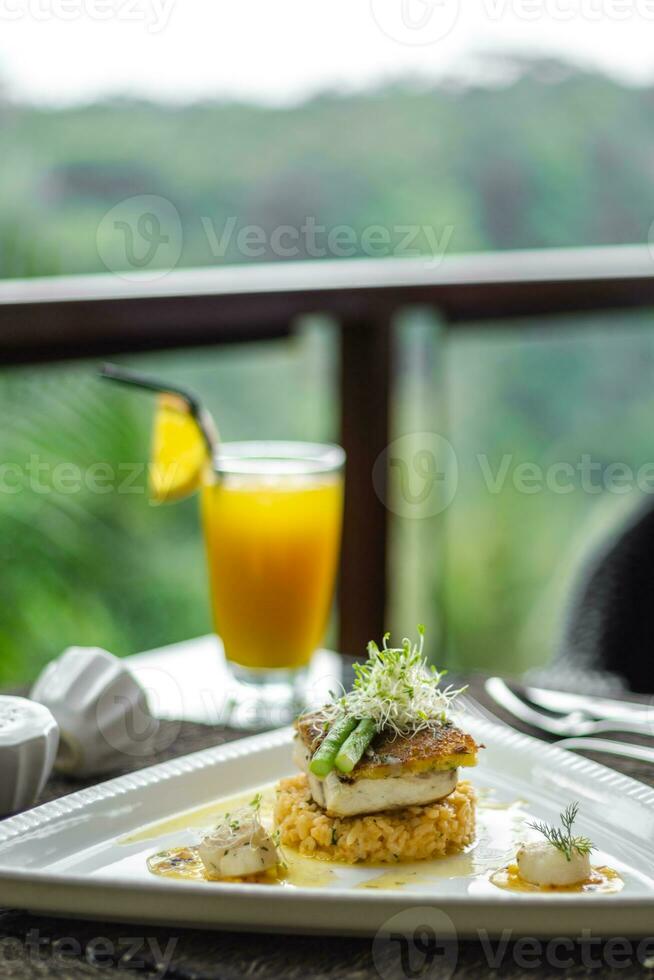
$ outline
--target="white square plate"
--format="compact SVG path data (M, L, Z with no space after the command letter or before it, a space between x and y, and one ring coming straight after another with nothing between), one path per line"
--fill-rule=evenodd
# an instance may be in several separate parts
M654 790L617 773L531 738L488 723L466 718L466 727L486 747L470 777L480 794L478 843L466 854L414 866L411 874L381 868L330 866L330 877L317 888L172 880L150 875L145 858L163 848L192 842L193 815L184 816L176 830L162 828L144 833L143 828L187 811L205 809L228 797L244 793L292 773L290 728L200 752L115 779L11 818L0 823L0 905L62 915L227 929L316 933L371 934L386 925L391 917L407 908L428 906L442 912L441 922L461 936L476 934L479 928L494 936L506 928L537 936L578 934L588 928L595 934L648 935L654 914ZM625 888L618 894L528 894L500 890L488 881L489 870L508 861L530 817L557 822L559 812L574 799L580 802L579 832L591 837L599 849L592 863L613 866L624 878Z

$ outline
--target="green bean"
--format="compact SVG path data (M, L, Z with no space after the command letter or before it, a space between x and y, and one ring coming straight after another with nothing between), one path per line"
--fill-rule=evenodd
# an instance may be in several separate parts
M323 741L312 757L309 767L310 771L319 778L324 778L331 772L334 767L335 760L340 748L358 724L355 718L342 717L332 725Z
M370 719L365 719L360 722L341 747L335 759L335 765L338 770L345 773L351 772L360 760L377 731L375 723Z

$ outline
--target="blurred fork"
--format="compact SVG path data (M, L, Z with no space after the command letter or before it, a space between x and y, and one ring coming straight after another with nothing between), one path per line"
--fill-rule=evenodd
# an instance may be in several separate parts
M654 764L654 748L630 743L624 743L606 739L587 737L577 737L575 738L564 738L549 744L553 744L560 748L575 752L590 752L613 755L620 757L628 758L647 763ZM469 716L515 731L513 727L497 716L470 695L461 695L457 701L457 705Z
M598 738L568 738L553 743L558 747L573 751L589 752L614 755L640 761L654 765L654 748L630 743L621 743L610 740Z
M555 717L537 710L520 699L500 677L487 678L484 686L487 694L503 709L527 725L560 738L594 736L609 733L630 733L654 737L654 723L641 721L593 720L579 710Z

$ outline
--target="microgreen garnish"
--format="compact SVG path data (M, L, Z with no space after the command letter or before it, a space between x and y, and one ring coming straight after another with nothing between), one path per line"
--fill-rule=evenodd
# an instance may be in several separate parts
M369 719L375 723L377 731L386 730L397 735L413 733L447 723L449 709L454 698L466 689L440 688L446 672L440 672L427 664L423 656L424 638L424 626L418 626L419 640L414 645L409 638L403 638L401 647L389 647L390 633L384 636L381 650L374 641L368 644L368 659L366 663L354 665L355 681L352 690L330 705L335 717L342 715L361 720Z
M260 814L262 802L262 795L258 792L248 805L233 812L225 812L218 821L215 827L208 836L219 846L234 846L247 843L253 844L254 839L263 831Z
M563 830L540 822L530 822L527 826L545 836L549 843L565 856L567 861L571 861L573 850L583 856L591 853L595 848L589 838L582 836L573 836L572 830L580 805L576 802L567 807L560 815Z

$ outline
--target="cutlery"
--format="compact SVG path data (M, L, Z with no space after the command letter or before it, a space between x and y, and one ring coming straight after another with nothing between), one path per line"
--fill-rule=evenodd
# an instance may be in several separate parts
M570 713L574 711L579 711L599 720L638 721L654 720L654 706L638 702L626 702L608 698L591 696L527 686L524 690L526 696L530 702L548 710L559 713Z
M552 744L567 750L596 752L615 755L654 764L654 748L628 743L622 743L600 738L566 738Z
M567 715L553 717L535 709L517 697L500 677L492 677L485 681L485 690L495 703L526 724L561 738L593 736L611 732L633 733L654 737L654 723L644 720L632 721L591 720L581 712L575 711Z
M623 757L654 764L654 748L646 746L618 742L607 739L587 737L564 738L550 744L569 751L578 752L593 751ZM469 695L464 695L459 700L459 704L467 714L513 730L511 726L498 717Z

